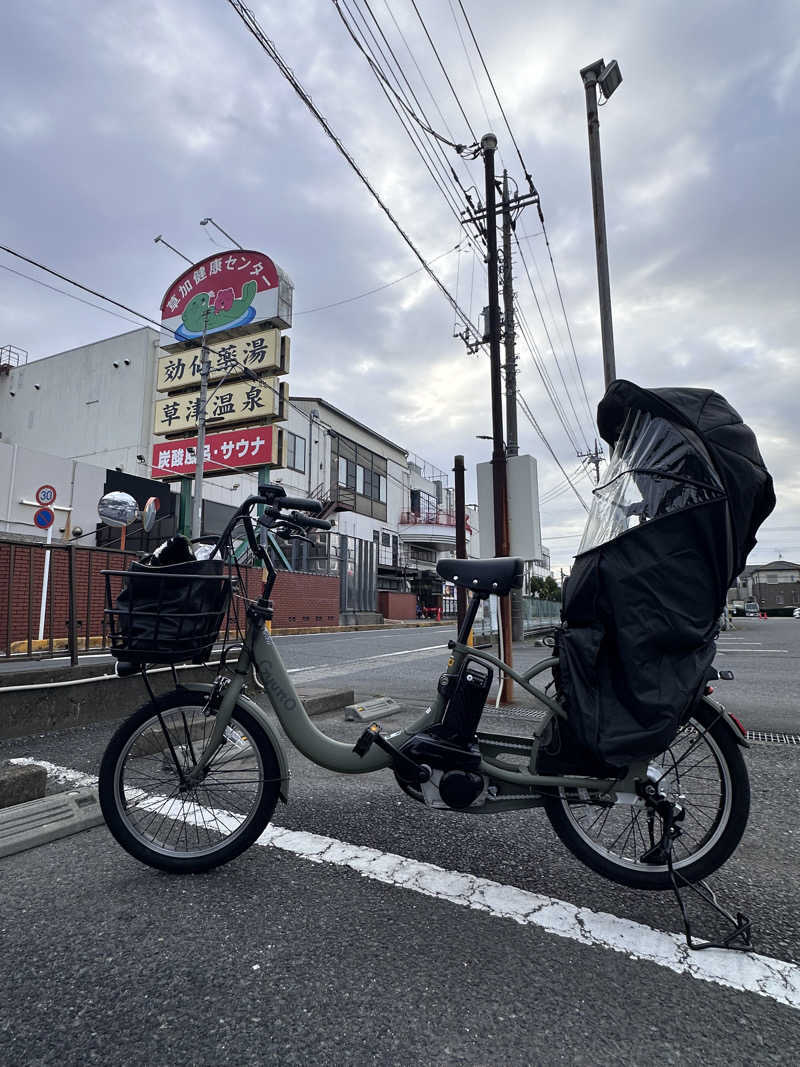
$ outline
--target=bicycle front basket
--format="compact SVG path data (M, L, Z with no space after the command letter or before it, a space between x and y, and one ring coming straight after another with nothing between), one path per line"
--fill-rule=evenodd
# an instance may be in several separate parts
M193 560L157 569L134 562L128 571L103 571L106 581L106 615L109 620L111 651L117 658L140 663L173 663L189 660L200 663L209 656L231 600L231 580L224 563L218 560ZM112 588L112 578L117 589L122 581L122 589L114 599Z

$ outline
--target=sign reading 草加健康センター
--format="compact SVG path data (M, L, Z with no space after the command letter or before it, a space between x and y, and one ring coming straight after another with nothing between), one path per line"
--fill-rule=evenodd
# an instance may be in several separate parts
M277 329L266 331L248 334L208 343L207 347L209 366L208 380L212 382L222 378L235 379L245 374L248 370L267 375L281 375L289 372L289 336L282 337ZM161 356L158 362L157 391L170 392L199 385L202 365L202 347L196 347L171 352Z
M253 327L262 324L284 329L291 325L293 285L287 275L265 254L251 250L233 249L207 258L193 265L174 281L165 294L161 307L161 347L167 350L201 340L204 333L207 338L224 333L236 332L241 327Z

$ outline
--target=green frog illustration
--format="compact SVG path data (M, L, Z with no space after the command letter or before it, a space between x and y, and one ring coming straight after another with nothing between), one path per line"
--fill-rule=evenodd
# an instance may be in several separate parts
M235 325L244 325L255 317L255 309L251 306L257 292L257 283L253 279L244 283L239 299L234 297L234 289L228 288L217 291L212 304L210 294L206 292L197 293L188 303L182 315L182 324L176 332L176 338L187 340L202 336L204 329L207 334Z

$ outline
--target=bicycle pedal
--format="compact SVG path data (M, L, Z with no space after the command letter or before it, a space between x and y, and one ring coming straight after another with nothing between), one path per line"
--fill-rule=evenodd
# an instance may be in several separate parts
M380 726L376 723L372 723L360 736L353 748L353 752L362 758L365 755L376 739L380 732Z

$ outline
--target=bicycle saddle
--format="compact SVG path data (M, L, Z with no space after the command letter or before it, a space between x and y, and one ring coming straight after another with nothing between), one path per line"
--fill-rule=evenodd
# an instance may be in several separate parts
M523 560L517 557L501 557L493 559L477 560L449 559L438 561L436 569L438 574L445 579L470 590L477 595L484 597L493 594L500 596L507 595L512 588L521 588L523 583Z

